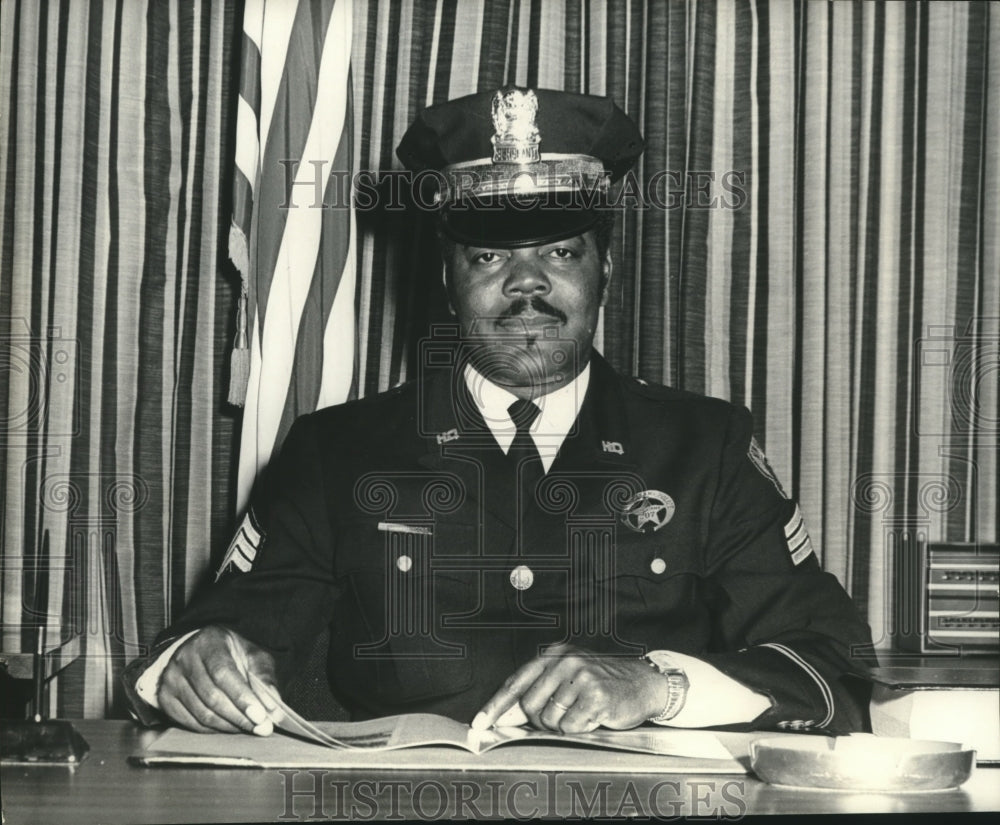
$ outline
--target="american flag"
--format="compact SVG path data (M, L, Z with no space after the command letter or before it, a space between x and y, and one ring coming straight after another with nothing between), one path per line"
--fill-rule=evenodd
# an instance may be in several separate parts
M257 472L266 465L297 416L347 399L354 374L355 223L343 182L353 169L351 76L352 0L248 0L245 7L237 128L232 220L229 242L230 256L243 277L237 340L233 355L230 402L244 405L240 452L237 509L244 510Z

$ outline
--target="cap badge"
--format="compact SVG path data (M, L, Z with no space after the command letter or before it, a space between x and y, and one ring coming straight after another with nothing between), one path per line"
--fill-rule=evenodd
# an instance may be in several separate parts
M540 158L539 148L540 136L535 121L539 103L532 89L505 88L497 91L492 101L492 116L495 132L491 140L493 147L493 162L522 164L539 162Z
M670 521L675 511L675 504L671 497L665 493L655 490L646 490L635 494L624 503L621 513L622 522L631 529L640 533L647 533L657 531Z

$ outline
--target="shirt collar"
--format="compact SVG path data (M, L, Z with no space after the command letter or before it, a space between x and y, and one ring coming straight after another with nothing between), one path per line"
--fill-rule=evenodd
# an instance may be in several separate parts
M548 394L532 399L541 411L531 428L530 433L538 451L545 471L549 470L561 446L578 415L589 384L590 362L571 382ZM508 407L518 398L513 393L489 380L467 363L464 376L469 393L501 449L506 454L509 450L516 434L516 428L508 413Z

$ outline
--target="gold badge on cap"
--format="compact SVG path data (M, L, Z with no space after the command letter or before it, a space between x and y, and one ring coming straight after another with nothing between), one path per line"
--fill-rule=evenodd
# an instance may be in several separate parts
M534 91L530 89L507 88L498 90L493 98L492 107L492 116L495 133L491 140L493 147L493 163L537 163L540 159L539 145L540 135L535 122L538 106L538 102Z
M621 513L622 522L634 531L641 533L655 532L669 522L675 511L675 504L671 497L665 493L655 490L644 490L632 496L624 503Z

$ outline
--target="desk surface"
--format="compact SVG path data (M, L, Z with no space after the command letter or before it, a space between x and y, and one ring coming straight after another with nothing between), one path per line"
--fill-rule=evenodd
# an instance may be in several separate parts
M942 656L929 656L912 657L896 654L890 656L883 654L879 666L871 668L871 675L875 682L898 689L1000 690L1000 657L990 655Z
M8 823L167 823L276 821L314 821L319 818L406 819L567 816L703 816L732 819L748 814L967 812L1000 810L1000 769L978 768L962 789L938 792L877 794L776 788L741 775L616 775L533 772L488 775L474 770L432 774L418 771L298 771L132 767L125 759L150 743L159 734L122 721L79 720L73 723L91 746L89 757L77 767L3 766L2 775L4 812Z

